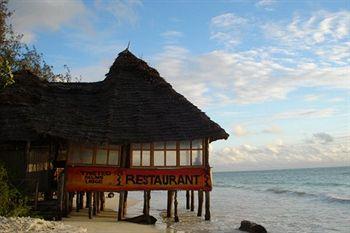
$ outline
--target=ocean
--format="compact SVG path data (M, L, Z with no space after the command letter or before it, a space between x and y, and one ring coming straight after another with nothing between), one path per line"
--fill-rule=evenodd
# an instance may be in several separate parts
M158 219L157 227L167 232L178 232L218 233L241 232L236 230L242 220L249 220L262 225L271 233L350 233L350 167L337 167L335 168L319 168L261 171L237 172L221 172L213 174L214 186L211 195L211 207L212 221L206 221L196 216L196 212L191 212L185 209L185 191L179 192L179 212L180 222L167 221L163 218L166 206L166 192L152 191L151 208L151 214ZM143 194L133 192L132 197L140 199ZM142 205L140 203L136 208L139 213L142 209ZM197 208L197 195L194 203Z

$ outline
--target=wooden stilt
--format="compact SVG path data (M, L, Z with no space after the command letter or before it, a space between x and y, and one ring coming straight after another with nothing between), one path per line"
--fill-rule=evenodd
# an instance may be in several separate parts
M172 209L173 201L174 191L168 191L167 194L167 218L173 217L172 216Z
M177 212L178 208L177 210L178 205L177 196L177 191L173 191L175 192L174 199L174 220L175 222L179 222L178 211Z
M127 205L128 191L125 191L124 197L123 212L123 216L124 218L127 213Z
M104 211L105 203L105 196L104 192L101 192L100 195L100 200L101 204L100 209L102 211Z
M92 219L93 210L92 205L92 194L90 191L87 196L88 196L87 201L88 201L88 205L87 205L89 209L88 210L89 219Z
M96 192L95 195L96 193L96 212L97 214L100 213L100 192Z
M39 181L37 180L36 184L35 193L34 208L36 211L37 209L38 202L39 192Z
M79 198L80 196L79 202L80 206L78 207L81 209L83 209L83 202L84 196L84 192L80 192Z
M72 211L73 207L73 199L74 193L70 192L69 195L69 203L68 212L70 213Z
M197 216L200 217L202 216L203 208L203 190L198 190L198 209Z
M210 193L209 191L205 191L205 220L210 220L211 216L210 211Z
M147 194L146 191L144 191L143 200L143 214L146 214L146 207L147 203L146 205Z
M194 190L191 190L191 206L190 210L193 211L194 211Z
M86 206L85 204L86 208L87 208L91 207L89 205L89 196L92 194L90 192L86 192Z
M78 192L76 192L76 212L79 212L80 208L80 193Z
M97 192L93 192L92 195L93 193L93 215L96 216L97 212L97 194L96 196Z
M190 208L190 191L188 190L186 190L186 209L189 210Z
M145 201L146 203L145 208L145 212L144 214L148 217L150 213L150 205L151 191L147 190L149 191L145 191Z
M120 191L119 194L119 200L118 215L118 221L121 221L123 218L123 211L124 199L124 195L125 191Z

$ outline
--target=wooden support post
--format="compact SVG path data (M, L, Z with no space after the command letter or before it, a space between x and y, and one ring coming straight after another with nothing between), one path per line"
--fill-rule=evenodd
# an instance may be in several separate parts
M97 214L100 213L100 192L96 192L95 195L96 193L96 212Z
M123 211L124 199L124 195L125 191L120 191L119 194L119 200L118 215L118 221L121 221L123 218Z
M191 206L190 210L193 211L194 211L194 190L191 190Z
M211 216L210 211L210 193L209 191L205 191L205 220L210 220Z
M178 211L178 207L177 209L178 205L177 196L177 191L173 191L175 192L174 199L174 220L175 222L179 222Z
M105 203L105 196L104 192L101 192L100 195L100 200L101 204L100 209L102 211L104 211Z
M127 205L128 191L125 191L124 197L123 210L123 216L124 218L127 213Z
M93 215L96 216L97 212L97 194L96 196L97 192L93 192Z
M172 213L173 197L174 191L168 191L167 194L167 218L168 218L172 217Z
M198 210L197 215L198 217L202 216L203 202L203 192L204 191L200 190L198 192Z
M190 208L190 191L188 190L186 190L186 209L189 210Z
M84 201L83 203L84 196L84 192L80 192L79 198L80 196L79 203L80 204L79 208L81 209L85 208L83 207Z
M146 214L146 204L147 194L145 190L144 189L143 202L143 214Z
M150 196L151 191L149 189L147 192L146 190L144 195L145 199L145 204L146 202L145 206L145 210L144 214L148 217L150 213L150 202L151 194Z
M35 196L34 205L34 209L37 210L38 201L39 193L39 180L36 181L35 192Z
M88 208L90 207L89 198L89 196L92 194L90 192L86 192L86 203L85 207Z
M93 210L92 205L92 193L90 192L88 192L87 199L88 203L87 204L89 205L87 205L89 209L88 208L88 213L89 219L92 219Z
M80 208L80 193L78 192L76 192L76 212L79 212Z
M69 194L69 214L73 209L73 194L71 191Z

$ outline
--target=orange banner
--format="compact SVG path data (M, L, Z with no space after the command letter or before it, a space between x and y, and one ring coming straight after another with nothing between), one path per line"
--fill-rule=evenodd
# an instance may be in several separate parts
M212 187L210 170L202 168L187 168L165 169L138 169L126 168L104 167L81 167L68 167L67 169L66 188L68 192L77 191L100 191L143 190L201 190L210 191Z

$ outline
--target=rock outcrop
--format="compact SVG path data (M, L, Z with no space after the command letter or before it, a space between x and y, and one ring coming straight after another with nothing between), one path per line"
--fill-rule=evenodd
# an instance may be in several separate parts
M241 220L241 227L240 225L239 230L244 231L251 233L267 233L266 229L261 225L255 223L247 220L243 220L242 222Z

